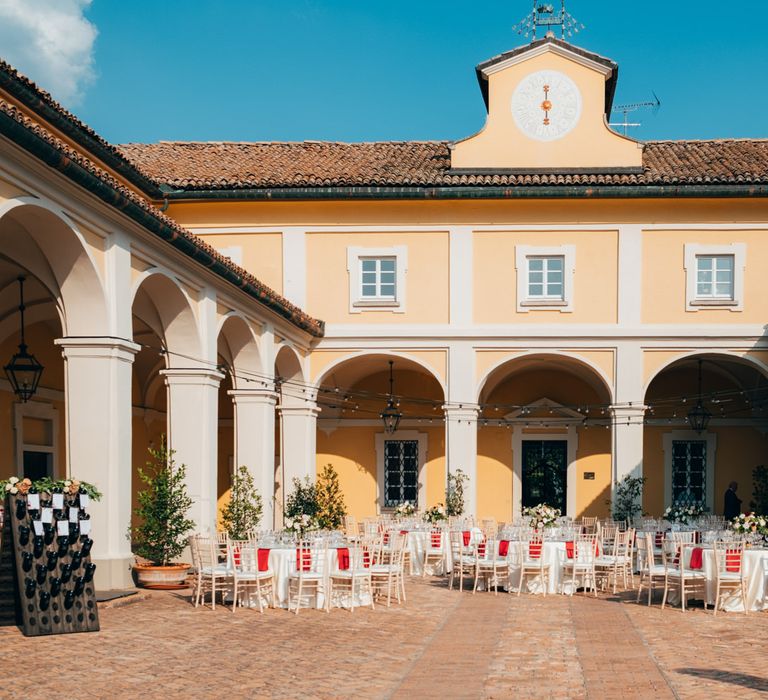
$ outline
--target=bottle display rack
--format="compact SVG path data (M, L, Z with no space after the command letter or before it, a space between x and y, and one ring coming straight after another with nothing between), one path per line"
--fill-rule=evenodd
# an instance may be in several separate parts
M91 521L87 509L90 501L85 494L28 494L7 495L5 503L3 541L0 551L0 624L18 624L26 636L99 631L99 620L93 579L96 566L91 560Z

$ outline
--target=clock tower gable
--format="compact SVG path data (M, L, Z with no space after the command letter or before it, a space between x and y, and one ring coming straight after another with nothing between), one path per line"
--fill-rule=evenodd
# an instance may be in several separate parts
M486 123L481 132L452 144L451 169L464 170L603 170L608 171L637 170L642 168L642 144L612 131L607 122L619 67L613 62L550 36L529 45L498 56L478 66L477 73L488 113Z

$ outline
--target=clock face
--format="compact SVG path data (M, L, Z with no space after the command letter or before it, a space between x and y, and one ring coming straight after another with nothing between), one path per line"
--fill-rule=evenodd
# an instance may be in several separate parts
M527 137L540 141L553 141L561 138L571 131L577 124L581 115L582 103L580 91L574 82L565 74L552 70L543 70L527 75L519 84L514 91L511 102L511 109L516 125Z

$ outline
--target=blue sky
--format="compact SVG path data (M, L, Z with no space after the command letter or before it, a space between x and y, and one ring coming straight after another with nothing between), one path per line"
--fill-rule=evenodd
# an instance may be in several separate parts
M473 70L476 63L528 41L511 29L532 8L528 0L431 1L275 0L92 0L70 0L84 5L85 16L99 32L93 45L93 77L72 109L111 142L174 140L361 140L457 139L475 132L483 125L485 111ZM646 101L654 90L664 103L658 114L636 113L643 126L631 134L642 139L737 137L768 137L768 3L666 2L655 0L624 4L570 0L568 10L587 26L571 42L618 61L620 72L616 103ZM734 24L734 14L749 20Z

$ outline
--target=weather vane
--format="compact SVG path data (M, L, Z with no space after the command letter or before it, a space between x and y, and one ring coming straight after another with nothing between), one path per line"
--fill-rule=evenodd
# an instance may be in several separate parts
M526 37L530 36L532 41L537 40L538 27L545 27L545 36L555 37L554 27L560 27L561 39L569 38L586 27L565 10L565 0L561 0L559 10L555 10L555 5L551 3L544 3L533 0L533 10L512 28L517 33Z

